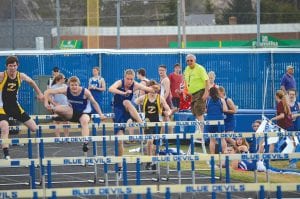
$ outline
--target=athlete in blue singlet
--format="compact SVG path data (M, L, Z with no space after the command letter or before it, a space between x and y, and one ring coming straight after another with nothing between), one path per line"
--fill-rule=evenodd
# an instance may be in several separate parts
M75 75L68 80L68 87L61 88L55 89L47 89L44 94L45 96L44 105L47 109L52 111L63 119L67 121L78 122L81 124L82 130L82 136L89 136L89 128L88 124L90 120L90 116L91 108L90 104L92 104L96 111L99 115L100 119L106 119L102 112L98 104L93 97L90 91L80 86L80 80ZM55 94L63 94L67 96L70 105L59 105L53 108L49 103L49 97ZM83 147L83 151L86 152L88 151L87 143L84 143Z
M114 98L113 107L115 115L114 122L117 123L126 123L131 116L133 120L139 123L142 123L142 120L136 109L133 105L131 101L132 101L133 94L137 89L143 90L147 92L154 92L153 88L147 87L134 81L135 76L135 72L131 69L127 69L124 74L124 79L120 80L118 80L113 84L109 87L109 92L113 93L114 94ZM118 155L122 157L124 149L122 140L120 141L118 145ZM116 129L115 130L115 134L119 135L123 135L124 133L124 128L118 128ZM120 165L119 166L121 169Z
M207 101L207 113L206 120L224 120L224 116L223 112L227 112L227 107L225 103L224 99L220 98L218 94L218 89L214 87L210 88L209 93L210 96ZM214 133L218 132L223 133L224 131L224 126L223 124L221 125L207 125L208 134L209 133ZM213 154L215 153L215 149L216 141L214 138L210 138L210 142L209 146L210 150L210 153ZM224 151L226 147L226 143L225 139L221 139L222 148L222 152Z
M299 131L300 129L300 103L296 101L297 97L297 93L295 89L291 89L287 91L288 96L289 100L290 109L292 114L293 120L293 130L295 131ZM291 159L289 163L289 168L294 169L298 168L297 167L296 163L300 160L298 159ZM300 145L299 143L296 147L295 145L295 152L300 152ZM298 136L298 141L300 141L300 136Z
M102 102L102 93L106 90L106 86L104 78L103 79L100 75L99 77L99 71L100 71L99 67L94 67L93 70L93 77L89 78L89 83L88 88L91 92L94 98L100 106ZM92 110L91 113L96 113L96 111L92 106Z
M224 121L225 127L225 132L228 133L234 133L234 132L236 125L236 121L235 114L237 111L236 105L234 103L232 99L227 97L226 94L225 88L221 86L220 85L218 89L220 97L224 99L227 107L228 109L225 113L224 111L225 117ZM226 138L226 142L228 142L232 144L234 144L234 140L231 138Z

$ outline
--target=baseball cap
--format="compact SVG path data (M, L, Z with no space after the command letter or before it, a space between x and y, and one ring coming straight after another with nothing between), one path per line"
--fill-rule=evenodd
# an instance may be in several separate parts
M54 67L52 70L52 71L57 72L59 71L59 68L58 67Z
M290 65L289 64L286 68L286 70L290 69L294 69L294 66Z

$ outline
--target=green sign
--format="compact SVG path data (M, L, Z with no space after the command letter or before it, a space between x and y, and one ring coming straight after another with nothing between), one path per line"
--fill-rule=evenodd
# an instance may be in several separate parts
M80 40L62 40L60 43L59 49L82 49L83 47L83 42Z
M233 47L246 48L255 48L256 46L256 38L251 39L253 40L233 40L235 41L230 40L211 41L188 41L186 45L186 48L229 48ZM280 47L291 48L300 47L300 40L282 40L271 36L266 34L262 34L260 38L260 46L263 48L275 48ZM176 48L178 47L178 43L176 42L170 42L169 45L170 48Z

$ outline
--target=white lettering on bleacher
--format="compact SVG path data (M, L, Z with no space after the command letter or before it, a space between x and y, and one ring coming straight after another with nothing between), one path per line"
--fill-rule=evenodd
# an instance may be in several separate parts
M128 187L122 188L116 187L118 188L109 187L111 188L95 188L77 189L73 189L72 191L72 195L75 196L85 196L102 195L107 195L124 194L131 194L132 192L132 188Z
M8 192L2 191L0 191L0 199L5 199L9 198L13 199L18 198L18 193L17 192L13 192L7 191Z
M212 185L210 191L210 186L204 185L200 185L202 186L186 186L185 189L187 193L204 192L245 192L246 190L245 185Z
M242 133L233 133L235 134L229 133L227 133L223 134L225 133L220 134L208 133L210 134L205 133L204 135L203 133L204 138L238 138L242 137Z
M201 122L193 121L177 121L176 124L176 126L186 126L190 125L191 126L196 125Z
M145 140L160 139L160 138L165 139L166 137L166 135L132 135L134 136L129 136L129 141L138 141Z
M272 154L261 154L261 159L259 154L242 154L241 156L241 160L253 160L266 159L264 160L273 159L289 159L289 154L285 154L276 153Z
M106 164L104 163L108 164L112 162L111 158L107 157L99 157L97 158L84 158L86 159L78 158L65 158L63 161L64 165L75 165L92 164Z
M289 154L280 154L276 153L278 154L274 153L276 154L263 154L262 157L264 159L289 159Z
M295 132L291 131L287 131L283 132L278 132L276 133L278 137L291 136L300 136L300 132L299 131Z
M198 161L200 160L199 156L155 156L157 157L152 157L152 162L163 162L180 161Z
M61 138L54 138L54 142L57 143L72 142L91 142L92 140L92 138L90 137L63 137Z

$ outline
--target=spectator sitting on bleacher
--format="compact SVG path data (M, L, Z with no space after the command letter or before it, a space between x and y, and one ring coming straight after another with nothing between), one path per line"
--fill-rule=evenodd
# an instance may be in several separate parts
M247 143L248 141L249 147L249 152L252 153L256 153L258 149L257 146L257 142L258 144L260 139L256 139L258 138L254 139L253 137L249 138L246 138ZM256 133L257 130L261 124L261 120L255 120L252 124L252 128L254 133Z
M234 147L236 151L237 151L240 146L246 146L247 148L248 149L249 149L249 145L245 138L236 138L235 140Z

